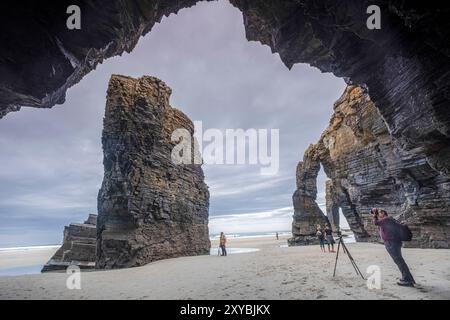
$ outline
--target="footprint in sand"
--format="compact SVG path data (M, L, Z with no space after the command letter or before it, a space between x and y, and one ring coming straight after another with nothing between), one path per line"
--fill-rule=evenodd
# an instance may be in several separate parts
M416 284L415 287L417 290L423 293L428 293L429 291L429 290L421 285Z

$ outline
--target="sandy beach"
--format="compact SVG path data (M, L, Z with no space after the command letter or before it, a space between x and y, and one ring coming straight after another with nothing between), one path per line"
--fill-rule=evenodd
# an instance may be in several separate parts
M231 254L226 257L219 257L215 255L177 258L159 261L137 268L107 271L86 271L81 273L81 290L67 290L66 285L67 274L63 273L53 273L0 277L0 299L223 299L227 300L244 299L450 299L450 250L420 249L404 249L404 256L419 284L414 288L399 287L395 283L400 274L382 245L361 243L348 244L349 249L364 274L368 265L377 265L381 268L382 278L382 288L369 290L365 281L356 275L346 255L340 255L336 278L332 276L335 257L334 253L321 253L317 246L300 247L285 247L286 237L277 240L270 238L229 239L229 248L254 248L260 251ZM0 252L0 269L42 264L55 252L54 248L21 252ZM213 248L217 248L217 241L212 241Z

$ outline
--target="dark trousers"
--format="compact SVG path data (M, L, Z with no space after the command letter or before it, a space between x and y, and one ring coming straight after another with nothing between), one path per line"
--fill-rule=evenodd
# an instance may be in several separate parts
M403 258L401 253L402 243L401 241L385 241L385 247L391 257L395 263L398 267L402 275L402 280L410 282L415 283L414 279L406 263Z
M224 256L227 256L227 253L225 245L220 245L221 251L222 249L222 254L220 255Z

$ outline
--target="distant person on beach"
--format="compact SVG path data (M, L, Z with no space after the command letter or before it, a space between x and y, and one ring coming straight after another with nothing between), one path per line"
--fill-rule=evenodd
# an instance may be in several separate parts
M398 223L393 218L389 217L386 211L375 208L370 211L373 216L373 223L379 227L380 236L384 242L385 247L391 257L400 270L402 277L397 283L398 285L403 286L407 286L411 287L415 285L415 281L406 263L403 258L401 253L402 243L400 234L396 225Z
M328 247L328 252L334 252L334 245L335 241L333 237L332 230L327 224L325 227L325 234ZM330 244L332 250L330 251Z
M220 247L222 251L221 256L227 256L226 245L226 241L227 241L225 236L223 232L221 232L220 237Z
M279 235L277 231L276 234L276 239L279 240Z
M320 245L321 250L322 252L326 252L324 243L325 239L324 233L320 225L317 225L317 229L316 235L318 238Z

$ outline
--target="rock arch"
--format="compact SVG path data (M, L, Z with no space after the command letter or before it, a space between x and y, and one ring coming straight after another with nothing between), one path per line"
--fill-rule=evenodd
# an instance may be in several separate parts
M379 114L373 118L374 132L351 124L353 117L345 117L348 122L339 133L353 132L355 139L372 145L376 161L368 159L363 148L354 151L362 161L346 160L348 172L365 165L363 161L370 163L380 180L373 184L360 183L370 180L370 169L362 175L341 176L342 170L330 172L334 184L341 189L348 203L348 210L356 210L365 228L369 228L363 213L373 201L369 195L374 193L382 205L389 203L388 209L396 210L400 205L402 214L417 227L420 240L416 245L444 247L449 245L449 215L450 139L450 33L449 21L450 8L428 3L426 7L417 1L387 0L350 0L346 1L326 0L296 0L278 1L256 0L230 0L243 14L247 38L270 46L290 69L295 63L306 63L345 79L350 84L356 84L368 90L373 107L369 109ZM196 4L197 0L157 0L125 1L121 0L77 1L82 11L82 29L75 31L67 30L65 11L72 1L62 0L56 3L20 2L4 1L0 3L2 42L9 44L0 48L0 117L23 106L48 108L64 102L66 90L77 83L105 59L132 50L141 36L147 33L165 16ZM326 152L320 157L325 169L333 164L336 144L332 135L321 139L318 149ZM374 3L382 9L382 30L369 30L366 26L366 8ZM333 121L339 122L342 115L337 112Z
M316 225L322 226L328 223L324 214L316 202L317 196L317 177L320 170L320 161L315 156L313 152L313 146L309 147L304 156L303 161L299 162L296 172L296 181L297 189L294 193L293 200L294 213L292 227L293 237L288 241L290 245L308 245L316 242Z
M384 120L395 143L406 152L424 154L432 170L450 175L450 118L449 114L450 68L450 29L448 25L449 8L431 4L426 6L399 0L360 1L308 0L296 1L230 0L243 14L247 38L270 46L290 69L295 63L306 63L370 89L370 96ZM49 108L64 101L66 90L77 83L105 59L132 50L141 36L149 32L163 17L196 4L198 0L159 0L125 1L120 0L78 1L83 17L81 30L71 31L66 28L66 8L73 3L68 0L62 0L55 4L42 4L30 1L26 4L2 2L0 25L4 40L10 45L0 48L0 117L23 106ZM366 27L367 7L374 4L380 6L383 18L381 30L370 30Z
M243 14L247 38L270 46L290 69L295 63L307 63L325 72L332 72L352 83L370 88L370 97L380 112L396 144L405 151L424 154L432 169L448 175L450 171L450 119L449 115L450 67L450 55L448 19L450 8L393 0L360 1L308 0L296 1L230 0ZM149 32L163 17L196 4L198 0L158 0L124 1L120 0L78 1L83 17L81 30L71 31L66 28L66 8L73 3L67 0L52 4L42 4L31 1L27 4L2 2L0 25L5 40L10 44L0 49L0 117L23 106L48 107L64 102L66 90L77 83L105 59L132 50L141 36ZM370 30L366 27L367 7L374 4L380 6L383 18L381 30Z
M348 192L337 180L326 180L326 215L320 208L317 202L317 179L321 164L325 165L321 156L321 144L319 144L309 146L304 155L303 161L299 162L296 173L296 179L297 189L294 193L293 200L294 213L293 218L292 229L293 237L288 241L291 246L313 244L317 242L316 235L316 225L326 225L330 226L334 232L339 231L339 208L341 208L343 213L347 220L351 229L354 233L357 241L368 241L371 239L369 234L366 229L357 209L350 200ZM334 169L327 165L326 172L333 172Z
M448 176L436 173L427 162L424 155L413 155L402 150L395 143L382 117L364 88L353 86L348 86L342 96L335 104L329 127L323 133L318 142L307 149L297 172L297 190L294 196L294 212L293 233L296 238L312 231L305 225L308 221L312 224L316 222L309 217L314 216L316 220L325 219L324 215L315 202L316 198L316 181L318 169L322 164L329 179L326 186L327 212L331 224L336 224L335 220L338 215L338 207L342 211L358 241L379 241L377 228L372 224L370 212L371 207L380 207L399 219L407 222L415 235L409 246L424 247L448 248L450 241L448 226L450 221L447 214L450 203L447 190L450 180ZM309 205L299 207L296 195L300 195ZM292 243L303 243L299 238ZM303 225L296 221L306 221Z

